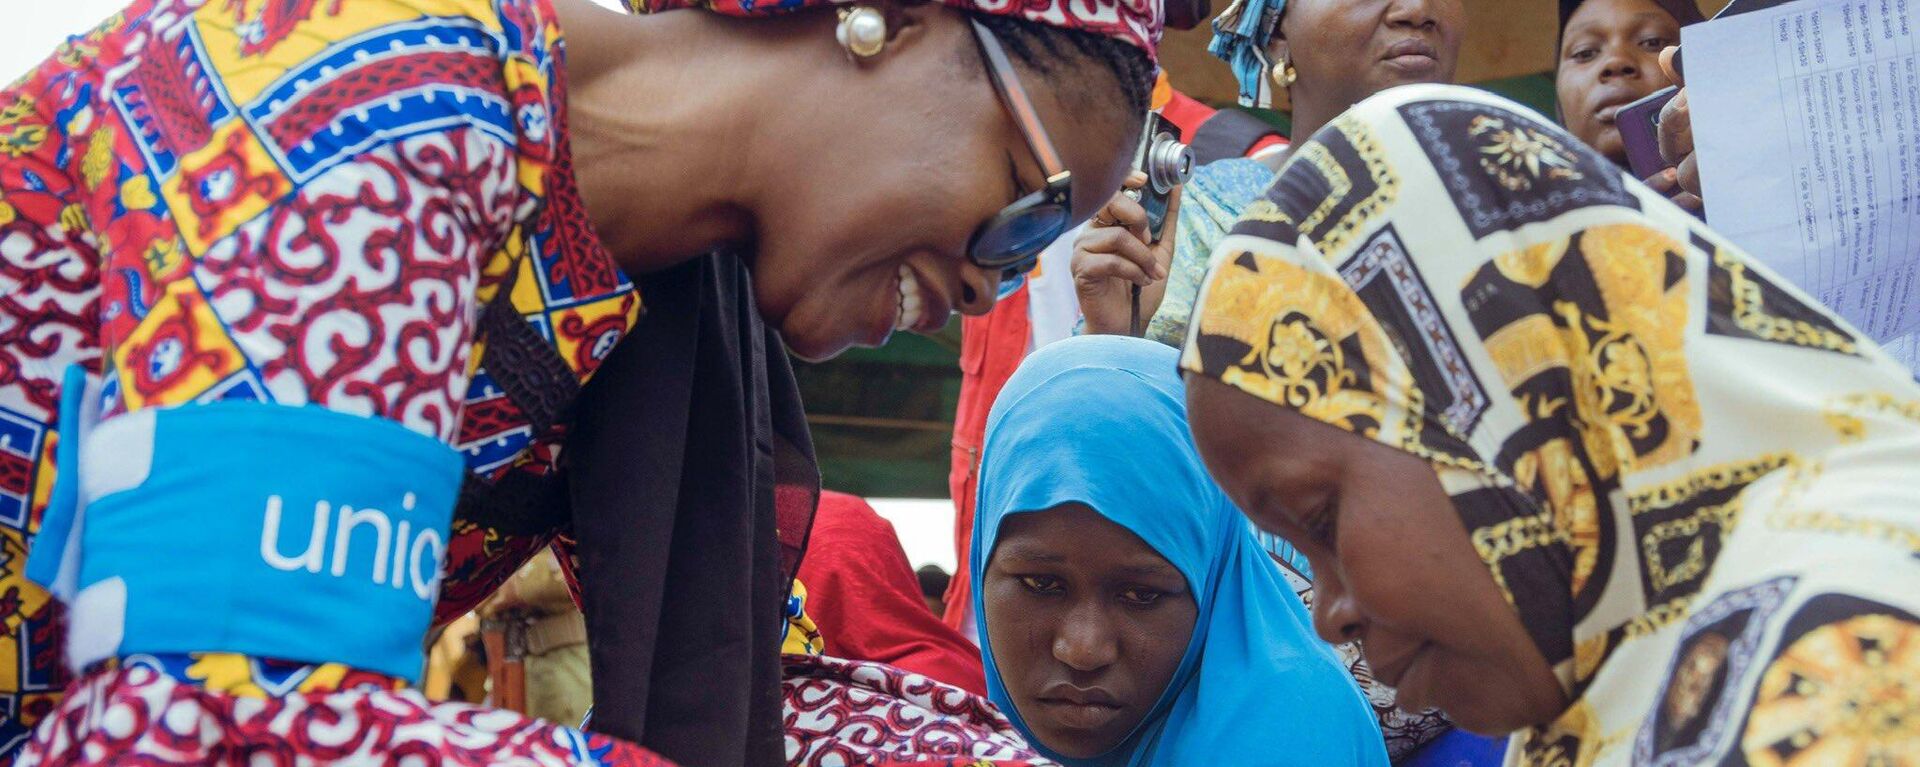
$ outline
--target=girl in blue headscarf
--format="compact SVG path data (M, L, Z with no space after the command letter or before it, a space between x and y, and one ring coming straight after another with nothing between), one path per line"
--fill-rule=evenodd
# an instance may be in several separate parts
M1346 669L1313 633L1308 616L1242 516L1208 476L1190 439L1174 349L1147 340L1091 335L1053 344L1029 357L1003 390L990 417L982 461L971 573L989 696L1042 751L1071 767L1216 764L1385 765L1389 762L1373 715Z

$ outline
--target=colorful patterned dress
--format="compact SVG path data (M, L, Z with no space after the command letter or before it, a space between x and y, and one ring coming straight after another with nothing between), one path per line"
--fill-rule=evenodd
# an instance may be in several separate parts
M823 636L806 612L807 590L796 580L787 604L787 621L782 652L782 723L785 758L789 767L829 767L840 765L903 767L1058 767L1039 754L990 700L967 690L885 663L829 657L823 650L831 640Z
M796 579L786 604L781 655L782 728L784 755L788 767L828 767L834 765L884 767L1059 767L1040 754L989 699L966 690L886 663L831 657L823 651L828 641L808 614L809 591Z
M592 233L577 195L566 136L561 36L546 0L137 0L0 93L0 561L0 693L0 754L12 753L39 723L31 757L61 763L141 751L163 762L201 762L268 754L284 761L412 751L453 763L483 763L514 753L534 763L661 763L639 749L494 710L426 702L395 677L304 657L292 662L224 653L150 654L97 661L75 682L62 670L63 612L47 591L25 579L23 566L54 493L63 371L77 365L88 373L87 409L102 424L142 411L177 411L236 401L367 417L456 449L467 468L458 518L424 555L446 563L436 606L441 616L462 614L556 534L558 525L507 501L555 470L567 401L638 317L641 300ZM312 444L315 461L353 446Z
M893 767L939 767L943 765L995 765L999 767L1058 767L1054 762L1040 755L990 700L952 685L882 663L841 659L815 654L784 654L783 659L784 728L787 764L791 767L828 767L832 765L889 765Z

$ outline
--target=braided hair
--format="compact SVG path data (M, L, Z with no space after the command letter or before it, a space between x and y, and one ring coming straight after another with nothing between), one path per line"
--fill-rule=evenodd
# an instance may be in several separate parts
M968 12L969 16L989 29L1016 60L1043 76L1050 77L1060 72L1062 66L1089 60L1100 61L1117 82L1132 116L1142 119L1150 104L1156 69L1143 51L1131 44L1112 37L1032 22L1006 15Z

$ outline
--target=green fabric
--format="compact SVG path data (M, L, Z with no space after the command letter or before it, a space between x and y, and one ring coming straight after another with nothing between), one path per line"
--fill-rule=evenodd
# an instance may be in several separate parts
M855 349L827 363L796 365L796 373L825 487L865 497L946 498L952 422L958 401L961 375L958 365L960 323L957 318L934 338L899 332L881 349Z

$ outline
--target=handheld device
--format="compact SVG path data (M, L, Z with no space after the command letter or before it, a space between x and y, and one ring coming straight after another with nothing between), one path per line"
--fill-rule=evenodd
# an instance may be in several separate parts
M1147 211L1150 243L1158 243L1162 238L1172 190L1192 178L1194 159L1191 147L1181 142L1181 129L1156 112L1149 115L1136 156L1135 168L1147 174L1148 182L1141 189L1129 191Z
M1163 238L1172 190L1190 180L1193 171L1194 157L1191 147L1181 142L1181 130L1157 112L1149 112L1134 167L1147 175L1147 183L1140 188L1126 192L1141 204L1147 215L1147 227L1150 244L1158 244ZM1134 284L1130 291L1130 334L1137 338L1143 330L1140 312L1140 287Z
M1669 86L1619 108L1615 115L1615 124L1626 152L1630 170L1636 178L1644 180L1664 170L1668 167L1659 150L1658 131L1659 118L1663 107L1677 95L1678 87Z

